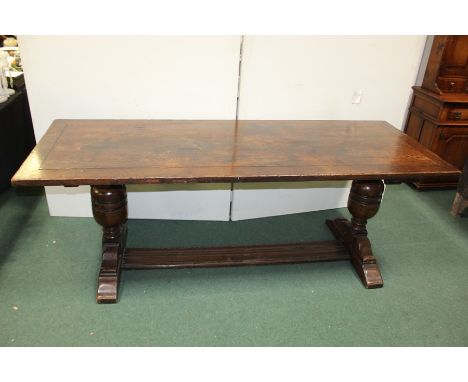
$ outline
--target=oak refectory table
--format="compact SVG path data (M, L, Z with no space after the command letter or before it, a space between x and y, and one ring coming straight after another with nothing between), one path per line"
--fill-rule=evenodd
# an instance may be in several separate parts
M238 265L275 264L343 260L350 260L366 289L382 287L383 283L380 271L372 251L366 228L367 220L378 212L384 187L384 180L395 181L429 180L433 178L455 180L461 172L412 139L384 121L267 121L187 120L55 120L13 178L11 183L16 186L67 186L90 185L93 216L103 228L102 261L98 277L97 298L98 303L113 303L117 301L121 269L233 266ZM320 242L232 247L151 249L126 247L127 225L127 207L126 184L142 184L298 181L318 181L323 180L352 180L348 204L352 219L327 220L326 223L337 240Z

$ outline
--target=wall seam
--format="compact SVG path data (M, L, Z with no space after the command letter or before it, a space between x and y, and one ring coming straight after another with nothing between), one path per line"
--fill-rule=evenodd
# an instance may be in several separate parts
M241 84L242 64L244 39L244 35L241 36L241 37L239 49L239 60L238 73L237 92L236 103L235 126L236 131L237 129L237 124L239 115L240 93ZM232 213L234 190L234 183L231 183L230 195L229 216L229 221L232 221Z

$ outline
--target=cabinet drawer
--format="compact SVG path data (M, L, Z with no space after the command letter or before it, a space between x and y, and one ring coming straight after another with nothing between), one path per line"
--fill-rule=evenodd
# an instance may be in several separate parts
M466 79L467 78L445 78L439 77L438 81L437 82L439 88L442 92L453 93L459 93L468 92L468 83Z
M443 107L442 103L435 101L428 97L422 95L416 94L414 98L412 106L418 111L435 119L438 119Z
M451 121L468 121L468 108L450 108L447 115L447 119Z

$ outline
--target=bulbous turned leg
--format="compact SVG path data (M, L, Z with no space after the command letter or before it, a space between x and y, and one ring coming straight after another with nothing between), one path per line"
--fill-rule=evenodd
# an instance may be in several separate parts
M352 263L361 280L366 288L378 288L383 286L383 282L380 271L375 258L372 253L371 244L367 236L367 230L366 228L367 220L375 216L380 206L384 185L381 180L377 180L363 181L353 181L348 201L348 208L352 216L351 223L346 219L327 220L327 224L337 239L343 242L343 243L350 253Z
M127 202L126 189L124 185L119 185L115 186L91 186L91 194L93 215L98 224L103 227L102 250L102 261L98 278L97 297L97 303L113 303L117 302L120 277L120 269L123 252L125 248L127 232L126 224L127 218Z

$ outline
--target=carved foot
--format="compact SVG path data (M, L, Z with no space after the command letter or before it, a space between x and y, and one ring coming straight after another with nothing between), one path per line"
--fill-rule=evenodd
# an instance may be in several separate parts
M454 200L452 205L451 212L452 216L456 217L460 217L465 209L468 208L468 199L463 198L463 196L458 192L457 192Z
M120 268L121 258L119 254L120 248L120 245L117 243L103 245L102 261L98 279L97 295L96 297L98 303L117 303L118 289L120 278Z
M455 198L453 202L451 210L451 214L456 217L460 217L465 209L468 208L468 157L467 155L465 162L463 170L458 182L457 191Z
M354 236L350 222L345 219L337 219L333 220L327 220L326 223L338 241L341 241L351 255L351 262L363 284L367 289L379 288L383 286L383 282L379 268L376 259L372 253L371 244L369 240L366 236Z

